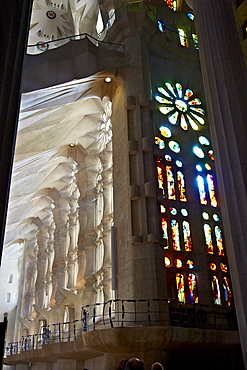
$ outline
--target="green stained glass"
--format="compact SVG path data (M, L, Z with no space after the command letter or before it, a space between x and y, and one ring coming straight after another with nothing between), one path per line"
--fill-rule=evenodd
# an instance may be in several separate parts
M184 96L184 100L188 100L189 98L193 96L193 91L190 89L186 89Z
M183 114L181 115L180 126L185 130L189 129L188 128L188 126L184 115Z
M181 149L180 150L180 145L175 141L169 141L168 145L171 150L176 153L179 153Z
M178 119L179 114L176 110L176 112L169 116L168 119L171 124L176 124L177 123L177 119Z
M182 98L183 96L183 89L181 84L177 83L175 84L179 98Z
M162 87L158 87L157 90L165 96L169 97L170 99L170 94Z
M193 147L193 152L196 156L200 158L204 158L205 155L203 151L200 147L196 146Z
M175 207L171 207L170 209L169 207L169 210L172 215L176 215L177 213L177 209Z
M188 104L193 106L194 105L201 105L201 100L199 98L195 98L192 100L188 101Z
M167 82L166 81L165 85L170 92L171 92L174 97L176 97L176 94L173 87L171 83Z
M205 123L205 122L204 118L203 118L192 112L189 113L193 116L194 120L195 119L202 125L206 124Z
M161 113L166 115L167 114L175 109L174 107L160 107L159 109Z
M159 96L160 95L156 95L155 98L159 103L166 104L173 104L173 102L164 98Z
M198 124L194 122L194 120L188 115L187 114L187 118L192 128L193 129L197 131L199 128Z
M162 135L163 136L167 138L170 138L172 134L170 129L169 128L165 126L161 126L160 129L159 129Z

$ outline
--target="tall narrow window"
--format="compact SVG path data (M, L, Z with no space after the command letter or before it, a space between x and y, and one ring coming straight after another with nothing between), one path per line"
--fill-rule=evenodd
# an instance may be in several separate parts
M176 11L177 7L176 0L165 0L166 3L169 8L175 11Z
M190 273L188 276L189 294L190 303L198 303L197 287L196 280L196 276L194 274Z
M183 29L178 29L179 38L180 42L181 45L186 47L187 46L187 42L185 32Z
M197 182L199 191L200 203L204 205L207 205L207 201L205 187L204 180L202 176L198 175L197 178Z
M198 36L196 34L192 34L192 37L194 45L196 49L199 49L198 40Z
M182 225L183 229L183 233L184 243L185 251L192 251L192 241L190 229L190 225L188 221L183 221Z
M184 174L180 171L177 171L177 179L179 195L179 200L182 201L187 201L186 193L185 184Z
M226 301L227 305L231 305L232 299L232 293L231 291L229 279L227 277L223 277L223 285L224 295L225 303Z
M207 175L207 179L209 194L210 202L213 207L217 207L217 203L215 191L214 180L212 175L210 174Z
M219 226L215 226L215 234L217 247L218 255L222 255L223 257L224 253L224 250L222 238L222 232L220 227Z
M168 245L164 248L169 248L168 241L168 231L167 222L165 218L162 218L162 232L163 236L162 234L164 240L166 240L167 244Z
M176 276L176 281L177 293L178 301L182 303L185 303L185 293L184 278L183 274L179 273L177 273Z
M181 250L180 242L179 229L179 225L177 221L175 220L171 220L171 224L172 240L172 245L174 250L179 251Z
M168 197L168 199L176 200L175 185L174 177L173 173L172 168L171 166L166 166L167 185Z
M215 276L213 276L213 278L211 282L212 288L213 298L214 304L220 305L222 304L221 301L221 296L220 291L218 278Z
M163 172L162 168L158 166L157 168L158 180L158 184L159 188L163 191L162 192L164 196L164 181Z
M204 230L205 238L207 249L207 253L213 254L214 252L213 248L212 233L211 227L207 224L204 225Z
M12 283L13 281L13 274L10 274L8 277L8 283Z
M5 297L5 303L10 303L11 297L11 293L8 292Z

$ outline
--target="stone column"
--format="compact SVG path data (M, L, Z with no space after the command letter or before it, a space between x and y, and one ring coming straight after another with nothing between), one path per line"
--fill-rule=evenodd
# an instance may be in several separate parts
M247 273L247 201L246 197L247 175L246 167L247 161L246 119L247 115L247 106L246 102L247 90L247 77L230 0L193 0L193 7L196 23L196 28L199 39L199 50L209 118L209 122L216 158L216 169L225 235L226 245L231 274L236 308L245 366L247 367L247 293L246 289Z
M46 277L48 265L48 253L47 255L48 248L49 234L47 225L42 225L37 235L38 249L39 247L37 269L38 271L36 283L36 295L35 302L38 306L43 307L45 307L46 287Z

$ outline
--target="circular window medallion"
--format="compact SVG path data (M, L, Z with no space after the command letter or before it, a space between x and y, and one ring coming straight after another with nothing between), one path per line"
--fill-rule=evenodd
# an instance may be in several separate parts
M52 19L56 18L56 13L52 10L50 10L46 12L46 16L50 19Z

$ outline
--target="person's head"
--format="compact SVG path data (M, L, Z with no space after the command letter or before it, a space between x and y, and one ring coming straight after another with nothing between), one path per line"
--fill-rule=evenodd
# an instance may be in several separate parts
M122 359L119 363L116 369L117 370L125 370L125 366L128 361L127 359Z
M125 367L125 370L145 370L145 366L143 361L137 358L131 358L127 363Z
M151 367L151 370L164 370L164 368L159 362L155 362Z

